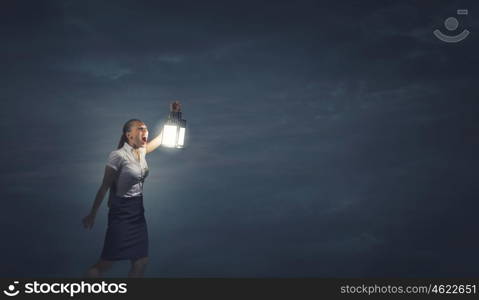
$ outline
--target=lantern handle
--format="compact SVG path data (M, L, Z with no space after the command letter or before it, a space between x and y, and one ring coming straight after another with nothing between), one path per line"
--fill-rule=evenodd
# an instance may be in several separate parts
M181 112L181 103L177 100L170 103L170 111L173 112Z

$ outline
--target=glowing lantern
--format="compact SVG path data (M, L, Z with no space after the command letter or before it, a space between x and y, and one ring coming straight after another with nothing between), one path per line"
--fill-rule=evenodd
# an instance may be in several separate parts
M178 101L172 103L171 110L168 119L164 125L163 128L162 142L161 145L166 147L173 148L184 148L185 144L186 124L186 120L182 119L181 107Z

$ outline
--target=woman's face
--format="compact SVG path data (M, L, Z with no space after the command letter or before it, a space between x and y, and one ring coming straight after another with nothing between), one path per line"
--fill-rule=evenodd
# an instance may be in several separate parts
M135 122L126 135L130 145L138 147L145 147L147 143L148 139L148 130L146 124L138 122Z

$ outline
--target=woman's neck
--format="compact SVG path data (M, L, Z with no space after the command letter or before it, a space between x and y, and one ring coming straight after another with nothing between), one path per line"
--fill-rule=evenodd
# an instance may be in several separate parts
M132 147L132 148L136 150L136 149L140 148L134 144L128 143L128 142L126 143Z

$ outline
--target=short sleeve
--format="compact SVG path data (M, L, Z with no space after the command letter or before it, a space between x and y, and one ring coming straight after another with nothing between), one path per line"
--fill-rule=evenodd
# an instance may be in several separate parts
M122 158L120 154L116 151L112 151L109 155L106 165L112 168L117 171L120 169L122 161Z

